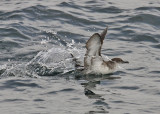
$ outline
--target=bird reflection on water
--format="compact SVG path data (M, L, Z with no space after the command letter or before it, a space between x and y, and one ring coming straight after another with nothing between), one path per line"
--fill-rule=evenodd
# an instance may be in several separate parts
M89 98L96 99L103 99L101 98L102 96L102 95L94 93L93 90L94 89L96 88L96 85L101 83L101 81L106 80L113 80L122 78L120 77L113 77L111 74L101 75L89 74L91 75L86 75L80 76L82 75L77 75L74 77L78 80L85 80L88 82L82 83L80 84L83 85L84 89L84 91L85 95Z
M106 111L106 109L110 109L110 107L108 103L107 103L103 97L103 94L99 94L98 92L94 92L95 89L96 91L96 86L101 84L102 81L107 80L113 80L122 78L120 77L116 77L111 74L101 75L89 74L91 75L83 75L83 76L77 73L75 75L75 79L83 82L81 84L84 88L84 92L85 96L86 96L90 99L94 99L96 100L95 104L99 106L97 108L101 109L101 110L97 112L98 111L92 111L87 113L108 113L110 112ZM109 89L108 92L110 92Z

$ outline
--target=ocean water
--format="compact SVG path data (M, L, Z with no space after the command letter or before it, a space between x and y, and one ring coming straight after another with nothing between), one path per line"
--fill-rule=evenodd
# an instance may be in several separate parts
M0 3L0 113L5 114L97 114L101 113L118 114L156 114L160 113L160 29L160 0L84 0L79 1L75 0L36 0L32 1L22 0L1 0ZM70 54L72 53L79 61L83 61L83 57L85 53L85 43L93 33L101 33L106 26L109 26L108 33L103 43L102 53L104 58L110 58L119 57L130 62L129 64L123 65L115 72L109 75L84 75L75 71L73 59Z

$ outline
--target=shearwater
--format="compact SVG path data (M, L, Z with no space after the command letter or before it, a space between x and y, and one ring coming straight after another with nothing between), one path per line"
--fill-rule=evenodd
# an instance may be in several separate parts
M107 33L108 27L106 27L104 31L100 34L98 33L94 33L86 43L86 50L87 48L86 53L84 59L84 70L83 70L85 74L108 74L113 73L116 69L118 65L119 64L126 63L130 63L127 61L125 61L120 58L114 58L110 60L106 61L105 61L101 55L101 50L103 42L104 39Z

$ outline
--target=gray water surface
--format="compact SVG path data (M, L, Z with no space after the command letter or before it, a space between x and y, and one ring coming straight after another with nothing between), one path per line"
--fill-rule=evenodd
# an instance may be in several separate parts
M156 0L136 0L132 1L126 0L83 0L79 1L73 0L47 0L43 1L39 0L30 1L24 0L1 0L0 3L0 113L7 114L96 114L100 113L121 114L156 114L160 113L160 55L159 51L160 47L160 1ZM82 62L85 51L85 43L94 32L101 33L106 26L109 26L108 34L104 41L102 52L104 58L110 58L119 57L130 62L129 64L123 65L114 73L109 75L84 75L81 73L75 71L74 64L72 60L71 53Z

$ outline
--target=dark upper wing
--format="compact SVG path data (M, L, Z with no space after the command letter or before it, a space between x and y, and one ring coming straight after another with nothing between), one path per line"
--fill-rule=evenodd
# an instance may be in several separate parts
M106 34L107 34L107 31L108 27L100 34L96 33L92 35L88 41L87 40L86 47L87 50L86 53L84 60L84 66L86 67L90 66L91 62L91 57L94 56L101 56L101 49L103 42L104 39Z

